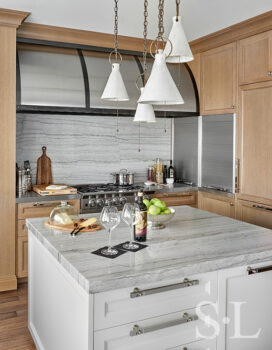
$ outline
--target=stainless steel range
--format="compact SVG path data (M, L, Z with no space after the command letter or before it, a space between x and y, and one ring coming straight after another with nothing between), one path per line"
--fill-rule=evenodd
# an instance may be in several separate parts
M125 203L131 203L135 201L135 198L138 192L143 190L143 186L139 185L132 185L120 186L112 184L85 184L83 185L77 185L72 187L76 187L78 192L81 196L81 213L92 213L100 211L103 206L108 205L114 205L121 209L122 209ZM146 195L155 193L151 190L144 189L144 192Z

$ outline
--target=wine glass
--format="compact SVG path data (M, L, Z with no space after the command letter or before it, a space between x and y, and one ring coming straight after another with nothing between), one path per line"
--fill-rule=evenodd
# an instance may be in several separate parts
M138 204L136 203L126 203L122 211L122 218L125 223L130 227L131 233L130 238L130 242L123 245L123 248L130 250L134 250L139 248L139 245L134 242L134 233L133 228L135 224L137 224L140 219L140 209Z
M113 248L112 249L111 240L111 235L113 230L119 225L120 221L120 214L118 211L117 207L113 206L107 206L105 207L104 207L100 215L100 220L105 229L108 230L109 236L109 242L108 247L102 250L101 254L108 256L110 255L114 255L118 254L118 250Z

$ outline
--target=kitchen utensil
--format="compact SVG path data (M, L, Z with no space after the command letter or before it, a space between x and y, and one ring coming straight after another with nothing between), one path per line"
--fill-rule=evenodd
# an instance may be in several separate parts
M48 186L46 185L33 185L33 191L34 191L40 195L43 196L58 195L71 194L75 194L77 193L77 189L73 187L67 186L62 184L57 186L66 186L66 188L60 189L48 188Z
M111 238L112 230L113 230L119 225L120 221L120 214L118 211L117 207L113 206L106 206L108 207L104 207L102 211L100 217L100 221L107 231L108 229L109 237L109 242L108 247L102 250L101 253L102 254L107 256L112 255L117 255L119 250L112 248L111 242Z
M157 229L161 229L165 228L165 224L171 220L174 216L175 214L175 210L172 208L168 208L171 210L171 214L153 215L148 214L147 218L148 224L148 228L156 230Z
M130 227L131 233L130 238L130 242L123 245L123 249L124 248L128 250L132 250L132 251L139 248L139 245L133 242L134 236L134 229L133 231L134 226L140 219L140 209L138 204L136 203L126 203L122 211L122 220Z
M49 157L47 157L46 152L46 148L44 145L42 148L42 152L43 152L42 156L38 158L37 163L36 185L47 184L52 184L52 176L51 161Z
M127 185L127 169L121 169L119 175L119 184L120 186L125 185Z
M72 236L76 236L80 231L84 230L84 227L79 227L81 228L72 231L71 234Z
M129 172L128 174L127 172L127 180L126 178L127 181L128 186L129 185L133 185L134 183L134 173Z

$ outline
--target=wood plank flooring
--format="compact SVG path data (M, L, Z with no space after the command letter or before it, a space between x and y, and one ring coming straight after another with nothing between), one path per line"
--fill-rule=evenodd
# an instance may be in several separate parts
M27 320L27 283L23 283L25 284L20 284L17 291L3 292L0 293L0 350L36 350L34 343L28 329Z

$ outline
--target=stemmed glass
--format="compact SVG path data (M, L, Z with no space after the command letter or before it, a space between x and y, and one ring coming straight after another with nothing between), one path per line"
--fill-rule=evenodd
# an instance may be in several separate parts
M118 254L118 250L113 248L112 249L111 240L111 235L113 230L119 225L120 221L120 214L118 211L117 207L113 206L107 206L105 207L104 207L100 215L100 220L105 229L108 230L109 236L109 242L108 247L102 250L101 253L102 254L107 256L112 255L110 256Z
M140 209L137 203L126 203L122 211L122 220L130 227L131 233L130 238L130 242L123 245L123 248L130 250L134 250L139 248L139 245L134 242L134 232L133 228L135 224L137 224L140 219Z

